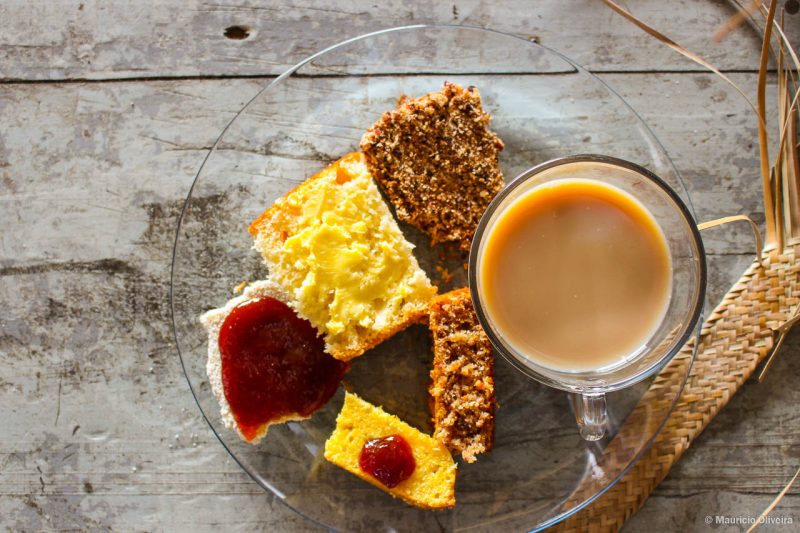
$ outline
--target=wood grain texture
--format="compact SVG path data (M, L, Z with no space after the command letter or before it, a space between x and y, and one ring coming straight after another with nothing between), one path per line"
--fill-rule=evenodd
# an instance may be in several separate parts
M198 413L182 374L170 331L167 293L174 226L190 182L219 130L269 78L243 79L0 84L0 299L5 305L0 327L0 528L15 531L64 530L168 531L313 531L319 530L256 486L227 455ZM516 16L519 6L484 2L445 4L418 2L397 8L338 2L339 7L250 5L96 3L5 3L0 6L0 77L20 80L192 76L233 76L273 74L303 55L347 36L403 22L451 19L533 35L599 70L678 70L659 73L609 73L601 75L641 113L674 158L695 201L700 221L740 211L762 220L754 123L745 103L710 74L682 72L692 68L589 2L540 2L536 14ZM797 379L800 336L793 334L764 385L747 384L695 444L627 527L629 531L664 530L705 531L705 515L757 515L800 464ZM650 2L630 6L648 21L729 68L751 68L758 41L745 32L715 51L704 37L729 11L715 2L683 2L684 10ZM711 301L718 299L751 260L747 230L727 227L709 234ZM251 41L232 42L219 36L230 24L251 24L258 29ZM796 487L776 510L800 522L800 496ZM752 89L755 73L736 73L734 79Z

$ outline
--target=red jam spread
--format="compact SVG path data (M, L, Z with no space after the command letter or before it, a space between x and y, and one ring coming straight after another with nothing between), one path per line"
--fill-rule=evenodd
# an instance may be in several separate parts
M234 417L245 439L252 440L264 424L290 416L308 417L326 403L336 390L349 365L335 359L324 351L324 342L309 322L298 317L292 309L279 300L266 297L241 304L233 309L221 326L219 337L223 389Z
M416 466L411 447L407 441L400 435L392 435L370 440L364 444L359 457L359 466L365 472L370 474L388 488L392 488L412 475Z

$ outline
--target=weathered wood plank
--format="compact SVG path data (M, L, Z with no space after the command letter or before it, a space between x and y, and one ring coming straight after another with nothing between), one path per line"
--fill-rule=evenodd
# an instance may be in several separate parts
M56 85L52 86L6 85L0 88L0 111L6 129L0 147L4 222L19 225L21 233L0 235L6 265L48 260L96 260L131 252L147 223L146 212L125 213L134 197L141 205L182 197L207 148L227 121L265 82L256 80L210 81ZM648 121L673 157L694 199L700 221L738 211L760 217L760 196L754 180L758 170L755 160L754 123L747 106L728 87L706 74L679 75L675 74L646 75L618 74L604 76ZM743 253L751 248L748 234L737 230L711 233L711 251ZM56 202L60 205L47 223L65 232L43 231L41 214ZM367 126L376 118L370 115L350 120ZM741 84L752 84L753 75L734 75ZM49 189L43 191L38 181L47 178ZM109 250L108 243L119 243L122 249ZM731 241L717 239L729 234Z
M247 76L277 74L309 55L347 38L395 26L425 23L460 24L487 27L538 41L562 52L591 69L598 71L698 70L698 68L620 18L599 2L576 0L531 3L526 1L456 0L451 2L377 3L368 0L288 2L281 5L252 1L209 2L204 0L135 2L131 1L67 0L58 2L13 0L0 4L0 78L10 80L103 79L185 76ZM720 0L707 2L650 0L627 5L635 14L724 69L753 70L758 64L758 39L752 31L741 29L721 44L712 43L708 37L734 12L729 3ZM236 25L249 27L249 37L240 41L224 37L225 29ZM790 15L787 27L798 33L800 26Z

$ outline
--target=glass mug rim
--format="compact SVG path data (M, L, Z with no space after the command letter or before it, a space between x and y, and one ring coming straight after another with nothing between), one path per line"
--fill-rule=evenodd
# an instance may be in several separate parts
M496 351L505 359L524 374L546 385L569 392L587 394L602 394L615 391L635 384L651 376L682 349L695 330L703 308L707 282L706 254L696 222L689 208L673 189L661 178L645 167L617 157L595 154L578 154L553 159L539 164L526 170L513 179L490 203L481 218L471 244L468 266L468 284L473 305L478 319ZM500 337L493 329L481 302L478 289L477 263L482 240L493 214L508 196L535 176L547 170L573 163L601 163L631 171L657 185L669 198L689 228L697 254L699 272L693 305L683 333L668 352L648 366L633 375L612 383L599 382L595 385L575 385L562 382L538 372L521 361L525 356L507 349ZM581 374L592 374L592 371L574 374L556 369L550 369L554 374L577 377ZM626 367L622 364L617 370Z

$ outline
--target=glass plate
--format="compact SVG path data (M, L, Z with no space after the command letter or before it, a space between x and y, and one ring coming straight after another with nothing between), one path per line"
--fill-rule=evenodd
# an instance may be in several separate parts
M579 153L600 153L624 158L645 166L667 181L690 206L688 194L664 149L639 116L607 85L556 51L516 37L482 29L456 26L413 26L382 31L346 41L310 57L263 88L224 129L195 178L179 222L174 251L171 292L175 337L185 374L202 413L229 453L257 482L307 518L331 528L344 530L533 529L545 527L571 514L610 487L650 445L678 398L692 361L691 352L659 378L659 390L650 394L658 400L637 405L653 380L608 396L611 429L606 440L591 444L580 439L568 396L525 378L501 358L496 358L497 425L495 449L472 464L460 464L456 489L457 505L452 511L421 511L393 498L322 459L324 443L332 431L343 400L343 390L308 421L274 426L260 446L249 446L221 424L218 405L209 387L205 371L206 336L196 317L206 310L224 305L240 282L263 279L267 274L246 230L249 223L282 195L342 155L357 150L362 133L403 95L417 96L439 89L446 80L479 87L492 127L506 144L500 161L507 180L544 160ZM426 326L413 326L355 360L344 386L424 431L431 432L426 393L431 361L431 344ZM466 256L449 247L431 247L427 238L411 227L402 226L422 265L442 292L466 284ZM445 284L437 266L449 269L453 279Z

